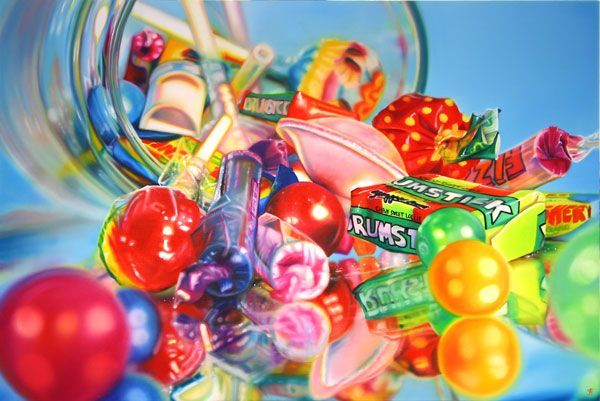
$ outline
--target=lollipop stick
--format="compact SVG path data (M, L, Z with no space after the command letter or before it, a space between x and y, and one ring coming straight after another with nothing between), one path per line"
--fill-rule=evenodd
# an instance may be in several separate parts
M240 44L248 47L249 43L246 25L244 17L241 8L241 2L235 1L226 1L222 3L225 13L229 29L234 40Z
M175 17L156 8L139 1L135 5L131 13L132 17L161 31L167 34L171 37L175 38L190 46L194 46L194 38L188 25L183 21ZM218 35L214 38L220 55L224 59L230 60L240 64L250 55L248 50Z
M181 0L183 6L187 15L188 21L194 41L195 49L204 57L212 59L219 59L219 53L214 34L213 32L202 0Z
M254 87L270 66L274 59L274 50L267 44L261 43L252 49L249 55L236 73L231 82L232 87L237 99L239 100Z

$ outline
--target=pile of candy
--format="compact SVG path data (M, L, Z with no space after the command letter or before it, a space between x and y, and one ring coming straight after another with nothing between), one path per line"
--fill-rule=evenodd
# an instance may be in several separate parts
M514 327L519 326L556 343L598 357L598 226L584 231L569 243L549 240L575 230L592 217L592 198L581 195L542 193L534 188L563 175L598 144L598 136L574 136L556 127L548 127L516 147L499 154L498 109L470 116L462 114L453 100L406 93L376 115L371 126L365 123L382 95L385 77L374 52L358 42L326 39L287 66L273 66L273 50L264 43L242 54L222 37L215 38L200 1L184 1L190 33L165 35L148 29L133 36L121 92L129 121L146 147L165 171L159 178L128 150L130 145L117 122L104 87L96 86L87 96L94 132L105 150L142 188L115 201L99 236L99 256L111 278L63 268L45 271L16 284L2 300L0 314L8 322L0 327L0 370L19 393L34 401L163 400L167 388L172 400L257 400L263 397L348 400L391 399L401 387L403 375L443 378L453 391L472 397L492 397L505 393L519 377L521 353ZM284 84L288 92L261 93L264 76Z

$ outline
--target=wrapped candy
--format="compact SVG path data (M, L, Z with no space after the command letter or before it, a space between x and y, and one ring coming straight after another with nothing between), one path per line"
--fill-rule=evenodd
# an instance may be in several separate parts
M434 301L431 295L427 278L427 266L417 266L392 271L374 277L363 283L354 290L354 294L365 315L370 330L374 333L392 339L398 339L410 329L425 324L428 319L429 307Z
M262 169L261 162L256 155L247 151L238 151L227 154L222 163L216 197L202 223L194 234L197 245L202 252L197 262L182 273L177 284L176 298L185 302L193 302L201 297L205 290L211 295L220 297L237 295L246 290L250 284L253 276L254 256L254 239L256 235L259 184Z
M512 189L513 190L535 188L565 175L573 162L578 162L587 156L592 150L597 149L599 144L598 133L586 137L570 135L565 131L557 127L552 126L542 130L516 147L500 154L496 160L488 161L481 161L477 164L470 167L465 179L483 184Z
M387 250L399 252L416 253L416 244L417 230L425 217L442 208L449 207L456 207L468 210L479 220L485 231L487 241L509 261L533 252L541 247L544 239L545 211L544 195L537 191L509 191L435 175L424 175L419 178L415 177L405 177L389 183L358 188L352 191L352 203L348 231L356 237L370 241Z
M267 213L259 216L256 243L256 271L274 290L274 295L283 302L288 302L313 299L322 293L329 283L329 266L327 262L327 257L321 248L292 226L276 217Z
M548 238L558 237L573 231L589 220L592 216L592 203L597 204L598 196L591 194L566 194L546 193L546 234Z
M434 173L456 178L464 178L471 167L478 162L473 159L482 158L495 158L498 145L497 110L489 110L482 116L474 115L470 117L462 114L452 99L435 98L414 93L402 96L379 113L373 120L373 126L385 134L392 142L403 158L407 173L413 175Z
M352 118L356 118L353 112L311 97L301 92L288 92L279 94L267 94L251 93L244 97L240 103L240 113L273 122L277 122L281 119L287 117L305 120L316 118L325 117L345 116Z

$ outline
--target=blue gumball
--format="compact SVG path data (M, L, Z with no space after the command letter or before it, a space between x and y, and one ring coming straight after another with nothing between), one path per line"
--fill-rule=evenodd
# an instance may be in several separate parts
M118 384L105 396L98 401L166 401L167 399L165 393L159 384L148 376L137 374L126 374Z
M121 289L117 292L117 296L127 312L127 319L129 324L131 337L131 346L129 360L135 362L140 362L145 360L152 355L160 334L160 321L157 310L152 301L144 292L134 289Z
M119 84L124 108L127 114L128 118L132 125L136 126L142 114L145 104L145 95L139 87L130 82L122 80Z

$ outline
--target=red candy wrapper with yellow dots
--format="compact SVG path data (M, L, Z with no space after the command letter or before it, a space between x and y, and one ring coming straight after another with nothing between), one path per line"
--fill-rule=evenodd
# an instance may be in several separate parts
M486 240L508 260L512 260L538 250L542 246L545 235L545 198L543 193L531 190L510 191L431 174L414 177L405 177L388 183L354 189L351 194L351 206L348 230L351 235L373 243L382 248L394 252L416 254L416 235L418 227L426 217L437 210L447 207L463 208L471 212L481 223L486 233Z
M482 116L474 114L470 117L461 113L451 98L435 98L414 93L400 97L377 115L373 121L373 126L386 135L392 142L400 153L405 163L407 172L412 175L433 173L458 178L464 178L470 169L478 163L478 159L495 159L499 148L498 125L498 109L487 110Z

